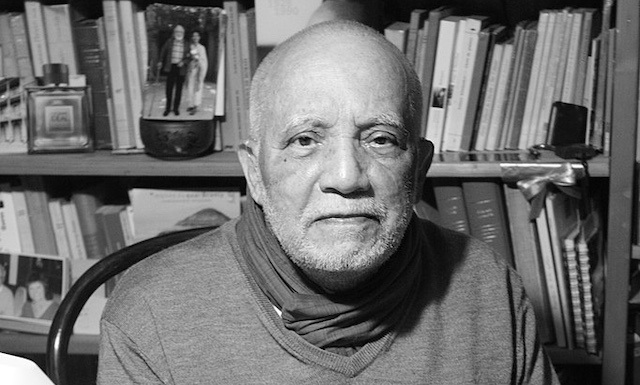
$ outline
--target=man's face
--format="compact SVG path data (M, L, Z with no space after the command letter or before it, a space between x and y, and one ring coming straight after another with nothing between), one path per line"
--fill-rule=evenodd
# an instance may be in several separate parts
M304 52L288 61L292 64L278 72L269 120L274 124L265 130L260 144L259 165L264 192L263 207L267 221L287 253L299 266L326 271L362 271L380 266L395 250L401 241L411 215L413 201L416 154L415 135L406 115L406 86L398 63L376 53L375 49L350 55L356 49L343 42L344 47L312 58L313 52Z
M184 37L184 28L181 26L176 26L173 31L173 33L174 39L178 40L182 40Z

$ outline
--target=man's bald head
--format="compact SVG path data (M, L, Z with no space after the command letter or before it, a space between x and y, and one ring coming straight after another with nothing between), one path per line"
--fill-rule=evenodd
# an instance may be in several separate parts
M355 72L371 74L370 81L375 82L382 78L393 78L404 85L406 92L408 121L414 127L407 127L418 134L422 97L420 83L412 66L403 54L380 33L360 23L344 20L319 23L308 27L276 47L261 63L253 78L251 90L250 117L250 138L259 142L261 130L269 128L270 121L269 114L281 85L298 75L302 77L312 74L314 66L329 66L333 67L348 66Z

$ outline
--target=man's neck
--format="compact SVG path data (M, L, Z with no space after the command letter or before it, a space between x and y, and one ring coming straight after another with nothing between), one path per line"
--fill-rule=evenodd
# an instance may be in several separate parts
M343 292L354 288L375 274L376 270L355 272L351 271L345 272L331 272L323 270L313 269L305 267L301 269L309 279L330 293Z

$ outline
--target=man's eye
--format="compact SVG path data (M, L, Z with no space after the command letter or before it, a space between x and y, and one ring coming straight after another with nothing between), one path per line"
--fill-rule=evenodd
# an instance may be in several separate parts
M308 136L302 135L293 139L292 143L296 144L300 146L305 147L313 145L316 142L312 137Z
M388 146L397 145L397 141L393 138L389 136L383 135L378 135L380 136L375 136L372 140L372 144L376 145L377 146Z

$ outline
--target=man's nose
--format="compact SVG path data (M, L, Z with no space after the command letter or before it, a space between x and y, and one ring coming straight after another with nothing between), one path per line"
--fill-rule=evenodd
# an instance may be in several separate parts
M342 139L336 143L332 143L325 153L324 161L322 166L323 172L320 181L320 187L323 192L330 192L345 195L357 192L362 192L367 191L371 188L367 170L367 161L365 152L359 145L357 140L347 139Z

